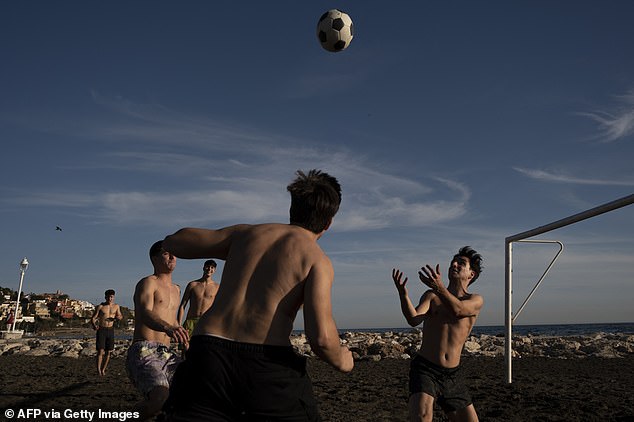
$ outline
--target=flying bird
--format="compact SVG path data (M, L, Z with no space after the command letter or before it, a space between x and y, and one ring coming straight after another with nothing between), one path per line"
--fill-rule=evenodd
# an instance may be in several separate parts
M58 231L62 231L62 228L58 226L57 225L55 230Z

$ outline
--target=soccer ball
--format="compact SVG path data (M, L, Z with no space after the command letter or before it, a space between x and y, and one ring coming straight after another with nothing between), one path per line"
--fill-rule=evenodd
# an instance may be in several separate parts
M350 44L354 35L354 25L349 15L342 11L337 9L331 9L322 15L319 20L317 26L317 36L322 47L328 51L333 52L338 52L347 48Z

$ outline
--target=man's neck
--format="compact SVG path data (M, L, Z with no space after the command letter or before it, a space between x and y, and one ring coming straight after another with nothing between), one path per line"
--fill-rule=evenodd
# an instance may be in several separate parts
M155 271L154 274L155 277L160 281L167 283L171 283L171 276L172 272L163 272Z
M463 284L459 282L450 281L449 285L446 289L455 296L459 298L460 298L469 294L468 289L467 291L468 285L468 283Z

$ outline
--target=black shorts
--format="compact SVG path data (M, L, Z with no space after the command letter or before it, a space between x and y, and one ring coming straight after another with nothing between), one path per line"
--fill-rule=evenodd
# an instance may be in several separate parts
M114 350L114 327L100 327L96 333L96 350L105 350L110 351Z
M460 366L453 368L445 368L435 364L427 360L418 354L411 362L409 374L409 388L410 394L425 393L433 396L444 411L449 412L463 409L472 404L472 399L463 378Z
M236 342L206 335L198 335L192 337L185 361L179 365L173 378L169 397L163 408L169 421L320 421L311 383L306 371L306 358L296 355L291 346L272 346Z

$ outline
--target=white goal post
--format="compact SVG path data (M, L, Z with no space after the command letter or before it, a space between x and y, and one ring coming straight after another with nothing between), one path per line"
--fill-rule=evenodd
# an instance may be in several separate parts
M508 384L512 383L512 328L514 320L512 306L512 246L513 242L527 241L525 239L535 236L603 214L634 203L634 194L616 200L540 227L505 238L505 330L506 328L505 342L506 380ZM563 243L556 241L545 241L535 240L531 242L546 243L557 243L562 247L551 263L544 274L522 305L516 316L519 314L559 255L563 249Z

